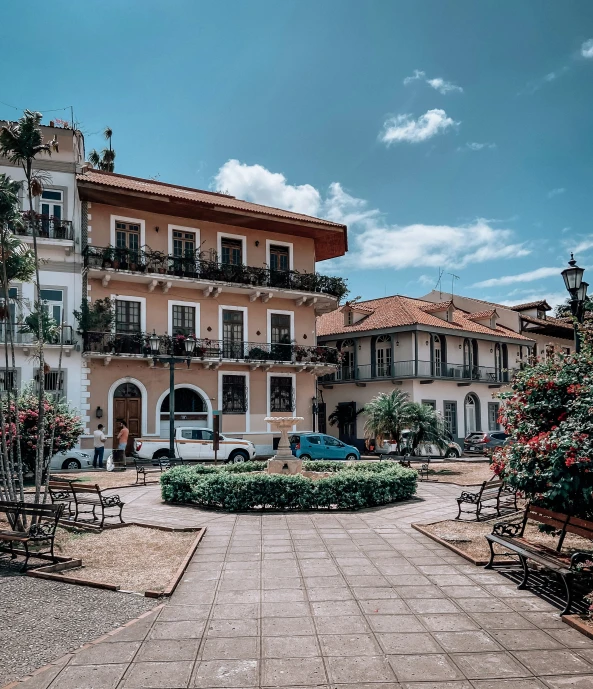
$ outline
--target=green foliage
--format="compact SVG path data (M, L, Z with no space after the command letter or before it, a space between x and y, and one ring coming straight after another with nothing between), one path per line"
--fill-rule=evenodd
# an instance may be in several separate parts
M338 460L305 460L303 463L303 470L317 472L339 472L345 470L380 473L381 472L393 468L394 464L391 462L363 462L353 464Z
M16 122L9 122L0 128L0 155L4 156L12 163L26 167L28 163L40 153L47 153L51 154L52 150L57 150L57 138L48 143L44 143L41 127L42 113L25 110L23 116Z
M59 326L56 322L42 306L40 310L37 305L36 309L25 318L20 329L20 333L31 334L36 338L39 338L39 320L41 317L41 329L43 342L54 343L59 340Z
M424 443L433 444L442 450L447 448L448 444L446 440L446 431L443 418L430 406L422 403L409 403L406 412L407 419L410 430L410 447L411 455L415 453L420 444Z
M73 314L78 322L78 332L82 334L88 332L110 332L114 317L114 305L112 300L108 297L102 299L98 299L90 305L87 299L82 299L80 311L74 309Z
M525 495L528 499L552 510L589 518L593 517L593 351L590 336L585 339L581 353L566 356L560 355L538 362L513 376L512 391L499 395L504 401L499 420L511 437L509 444L494 451L492 461L493 470Z
M231 463L223 465L219 470L231 473L245 473L263 471L267 469L267 463L263 461L246 461L248 462Z
M224 468L204 467L177 467L166 472L161 478L162 497L167 502L191 502L202 506L237 511L261 508L280 509L313 509L326 508L357 509L379 505L410 498L416 491L417 472L394 465L389 465L380 470L361 470L362 465L345 466L327 478L313 480L300 475L293 476L250 471L241 473Z

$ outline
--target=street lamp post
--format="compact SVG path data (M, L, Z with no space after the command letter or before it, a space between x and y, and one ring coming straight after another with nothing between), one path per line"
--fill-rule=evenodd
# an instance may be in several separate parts
M155 364L159 361L169 366L170 378L169 411L169 460L175 459L175 420L174 416L175 412L175 384L174 380L175 364L185 362L189 369L191 362L191 358L194 352L196 344L196 339L190 336L184 340L186 357L184 358L173 356L172 349L170 354L166 355L160 355L161 338L153 330L153 334L149 338L150 347L153 359Z
M572 315L575 317L574 326L574 331L575 347L576 353L580 351L579 325L583 323L585 312L585 306L587 295L588 283L582 280L585 269L578 267L572 253L571 254L571 259L568 263L569 267L563 270L562 273L566 288L570 295L570 306Z

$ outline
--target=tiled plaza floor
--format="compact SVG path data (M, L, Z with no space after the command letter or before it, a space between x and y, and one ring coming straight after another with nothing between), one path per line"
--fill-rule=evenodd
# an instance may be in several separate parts
M526 591L519 591L503 576L477 568L409 527L411 522L430 522L453 515L458 486L421 483L418 500L364 512L245 515L235 516L161 504L157 488L125 490L128 518L208 527L207 533L171 601L150 616L22 684L23 689L83 689L309 687L355 689L593 689L593 643L562 623L554 607Z

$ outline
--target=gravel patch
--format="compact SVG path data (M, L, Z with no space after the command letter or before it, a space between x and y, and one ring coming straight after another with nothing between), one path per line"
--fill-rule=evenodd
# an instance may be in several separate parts
M0 686L19 678L139 616L157 605L159 601L134 595L100 590L35 579L17 574L15 566L0 560L0 637L1 641L0 664Z

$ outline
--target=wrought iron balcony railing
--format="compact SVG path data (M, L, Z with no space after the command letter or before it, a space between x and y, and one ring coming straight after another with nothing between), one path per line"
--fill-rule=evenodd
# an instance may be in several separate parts
M314 273L303 273L296 271L273 270L269 268L227 264L206 260L201 252L193 252L182 257L172 256L146 247L136 250L108 247L87 246L84 251L84 265L89 268L167 275L177 277L217 281L259 287L288 289L299 291L325 294L340 298L348 292L345 281L339 277L331 277Z
M39 238L63 240L67 240L72 241L74 238L72 222L53 216L27 212L21 213L22 222L11 227L14 234L22 236L33 236L34 231Z
M336 372L323 376L320 382L339 382L373 380L384 378L394 379L405 378L427 378L455 380L461 381L465 380L495 384L510 382L515 369L457 364L440 363L418 360L409 360L405 361L398 361L387 364L368 364L356 366L339 366Z
M0 324L0 346L12 343L16 345L30 345L37 340L37 333L28 332L28 327L24 333L25 323L13 323L9 326L5 321ZM73 345L74 343L72 326L68 325L58 326L56 333L47 337L44 343L50 345Z
M307 347L293 344L240 342L220 340L197 339L193 359L222 360L300 364L323 364L328 365L337 364L339 360L338 350L332 347L314 346ZM87 332L83 335L84 352L108 355L134 355L148 357L152 356L149 339L150 335L145 333L121 333ZM162 335L159 354L185 357L184 336L174 336Z

